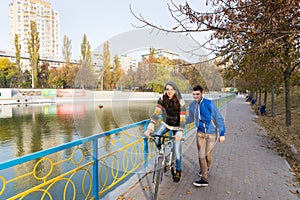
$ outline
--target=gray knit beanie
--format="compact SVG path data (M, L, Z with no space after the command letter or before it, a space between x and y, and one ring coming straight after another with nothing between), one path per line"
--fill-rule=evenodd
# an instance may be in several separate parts
M183 99L182 98L181 94L178 87L177 87L176 83L172 81L168 81L165 85L164 88L166 91L166 86L169 85L170 85L175 89L176 93L175 94L178 99L179 100L181 105L184 105L185 104Z

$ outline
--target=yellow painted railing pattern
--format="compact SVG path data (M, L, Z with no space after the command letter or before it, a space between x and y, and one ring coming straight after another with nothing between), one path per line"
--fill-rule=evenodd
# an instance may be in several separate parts
M34 187L19 193L7 199L32 199L36 198L41 199L55 199L54 192L50 190L55 187L55 193L58 192L55 184L59 184L63 185L62 194L62 199L70 199L71 196L67 197L67 190L70 186L73 191L71 199L76 199L76 182L72 179L76 174L82 171L84 172L82 182L83 184L89 174L90 178L91 176L90 172L90 168L94 162L89 162L84 164L82 163L83 159L78 162L74 162L74 156L75 152L80 151L84 157L84 151L82 148L76 147L69 158L60 161L54 162L55 159L48 157L44 157L37 161L37 163L32 167L32 171L28 172L16 177L6 181L2 175L3 187L0 195L2 195L5 189L7 184L12 183L19 184L24 181L33 180L29 182L34 185ZM68 161L72 162L76 166L75 168L57 176L55 174L54 169ZM87 191L88 192L83 191L86 197L90 196L91 192L91 183ZM17 170L25 171L17 167ZM41 168L46 169L41 172ZM53 174L55 177L52 178ZM92 179L90 179L90 183ZM82 188L84 191L84 187Z
M14 172L18 176L8 179L0 175L0 199L4 198L12 200L17 199L52 199L54 200L61 199L65 200L70 199L95 199L92 195L92 167L94 163L91 158L91 154L92 150L88 143L69 149L63 151L47 157L43 157L35 161L29 161L28 163L13 167ZM103 138L103 145L98 147L99 156L97 160L99 165L98 177L99 179L99 189L98 193L100 197L113 187L131 174L145 163L144 152L144 138L142 138L143 127L141 126L109 136ZM14 192L21 191L9 197L4 195L10 183L10 188L14 188ZM67 158L61 159L59 158L66 157L63 153L68 154Z
M99 180L101 188L99 192L100 196L113 187L126 177L131 174L145 163L144 156L144 138L141 138L136 141L122 147L112 154L108 154L104 156L99 158L100 165L99 174ZM105 177L101 176L105 170L110 172L108 173L104 173ZM114 179L108 179L110 174ZM118 155L122 157L122 159L118 159ZM110 160L109 162L106 160ZM111 180L111 182L108 181Z

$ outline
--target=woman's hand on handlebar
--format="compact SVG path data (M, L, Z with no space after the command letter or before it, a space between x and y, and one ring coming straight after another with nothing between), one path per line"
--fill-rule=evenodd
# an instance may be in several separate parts
M151 121L148 125L147 129L144 133L145 136L149 138L150 137L150 133L153 132L154 128L154 123L152 122Z
M154 132L149 129L147 129L144 133L144 134L146 137L150 137L150 133L152 132Z

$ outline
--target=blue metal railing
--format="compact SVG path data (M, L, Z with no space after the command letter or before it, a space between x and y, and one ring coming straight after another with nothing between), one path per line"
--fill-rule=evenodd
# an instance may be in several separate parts
M122 132L122 131L126 130L145 124L145 123L150 120L148 119L120 128L119 128L99 134L91 136L78 140L74 141L61 145L48 149L44 150L34 153L17 158L16 158L0 163L0 170L1 170L15 166L35 159L49 155L57 152L62 150L77 146L91 141L95 141L101 138L118 133Z
M6 178L1 172L0 181L0 199L3 197L9 199L17 199L29 196L42 190L43 191L43 196L47 196L51 189L47 187L62 180L73 181L69 178L75 176L75 171L85 170L81 183L82 186L87 182L86 179L87 174L91 174L92 186L88 186L88 191L92 189L93 193L87 192L82 192L85 199L93 198L96 199L110 189L129 175L131 170L139 168L143 164L144 157L140 161L135 164L129 163L125 165L130 165L131 169L113 169L113 164L108 161L108 157L99 153L104 147L99 147L99 140L106 137L122 133L121 137L110 140L110 143L119 143L123 148L126 144L127 146L123 153L128 155L121 158L122 162L127 162L129 155L134 154L138 155L143 154L144 150L134 151L130 149L130 145L135 146L143 141L143 138L127 143L129 137L139 138L143 129L143 125L150 120L144 120L124 127L115 129L110 131L88 137L48 149L44 150L28 155L10 160L0 163L0 169L1 171L25 164L31 162L41 160L49 163L45 163L41 166L41 162L37 162L28 172L11 179ZM21 190L17 193L10 191L5 191L9 188L13 188L15 186L8 187L9 184L16 184L24 179L24 177L32 177L33 175L38 183L40 180L38 168L46 168L47 164L51 166L47 167L50 168L47 175L43 176L43 182L32 185L32 188ZM79 148L82 153L81 157L87 157L90 153L84 149L89 147L89 145L83 147L82 145L88 143L92 143L91 155L92 159L86 162L82 162L83 159L76 163L74 153L75 155ZM53 158L48 158L53 154L73 148L73 152L69 158L60 160L56 163ZM62 174L52 177L54 173L53 169L58 166L71 161L73 162L73 167L69 166L70 170L66 171ZM70 192L64 192L63 196L72 196L78 198L78 191L74 191L75 195ZM99 176L100 164L102 168L111 169L104 172L104 178ZM118 154L121 150L116 150L109 153L111 157L120 157ZM116 170L119 175L122 170L123 175L113 178L115 172L109 172ZM24 166L14 169L15 170L24 169ZM99 179L105 180L101 184ZM6 196L6 192L11 195L13 196ZM81 185L74 182L73 184ZM143 144L138 146L143 147Z

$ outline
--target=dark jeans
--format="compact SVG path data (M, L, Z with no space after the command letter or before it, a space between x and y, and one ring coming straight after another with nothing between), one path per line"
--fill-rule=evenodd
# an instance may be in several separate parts
M175 147L176 163L176 171L182 171L182 148L181 141L175 141ZM162 123L160 125L155 132L156 135L163 135L169 131L171 130L169 129ZM176 135L177 131L178 130L173 130L173 135Z

